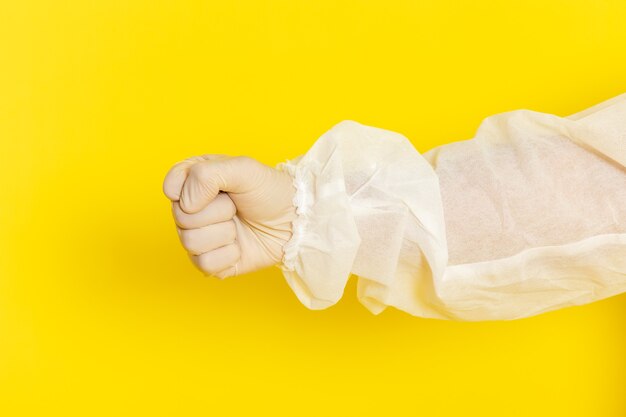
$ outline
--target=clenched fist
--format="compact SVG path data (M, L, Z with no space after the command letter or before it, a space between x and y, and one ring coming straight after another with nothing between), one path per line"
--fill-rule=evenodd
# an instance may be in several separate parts
M265 165L249 157L212 154L189 158L175 165L167 174L163 186L164 193L172 202L172 211L181 242L188 252L193 264L207 275L224 278L258 270L278 263L282 260L284 244L292 237L292 223L296 216L293 198L295 191L291 177L288 173Z

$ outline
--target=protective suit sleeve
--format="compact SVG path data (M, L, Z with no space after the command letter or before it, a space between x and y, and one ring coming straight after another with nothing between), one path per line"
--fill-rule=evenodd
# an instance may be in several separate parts
M329 307L340 299L350 274L358 276L357 297L362 304L377 315L389 305L416 316L457 320L496 320L521 318L572 305L582 304L626 292L626 93L566 117L526 110L515 110L484 118L473 139L442 145L421 155L403 135L350 121L341 122L320 137L305 154L276 166L292 175L296 191L294 202L298 216L293 224L293 236L285 246L281 268L288 283L302 303L313 310Z

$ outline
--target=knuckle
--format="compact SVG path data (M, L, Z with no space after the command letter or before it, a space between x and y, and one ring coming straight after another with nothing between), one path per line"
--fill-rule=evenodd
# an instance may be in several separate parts
M184 228L185 224L184 213L182 211L178 202L177 202L173 204L172 208L172 212L175 222L179 227Z
M196 255L194 255L196 267L207 275L222 279L234 275L236 270L235 266L239 260L240 254L240 250L237 244L232 243L220 249L220 258L226 259L230 260L227 267L224 267L223 262L216 262L216 252L212 251L212 252Z
M236 157L238 158L246 163L254 163L254 164L258 163L257 160L247 155L240 155Z
M176 213L174 217L176 225L182 229L187 229L189 228L183 216L177 214Z
M244 168L251 168L258 163L255 159L246 155L240 155L233 157L233 160L238 164L242 164L240 165Z
M194 226L193 225L189 220L189 216L181 212L175 214L175 221L178 226L183 229L190 229Z
M182 230L180 236L181 242L184 247L190 252L197 255L197 240L194 231L186 230Z
M205 162L198 162L190 167L189 172L190 174L199 178L204 178L207 174L210 168L209 169L209 164Z
M207 274L211 275L215 272L212 266L208 260L206 256L198 255L197 261L197 265L200 270Z

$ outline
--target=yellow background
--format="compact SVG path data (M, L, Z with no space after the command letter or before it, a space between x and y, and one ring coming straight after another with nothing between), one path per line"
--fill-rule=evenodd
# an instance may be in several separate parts
M310 311L300 305L277 268L223 281L204 278L187 260L171 221L169 203L161 192L162 178L173 162L201 153L247 154L271 165L305 152L322 133L344 118L404 133L421 152L443 143L471 138L484 116L521 108L567 115L626 91L626 2L621 0L435 1L266 0L262 1L0 1L0 415L394 415L441 416L626 416L626 296L512 322L461 323L420 319L390 309L375 317L357 302L352 279L340 304L324 311Z

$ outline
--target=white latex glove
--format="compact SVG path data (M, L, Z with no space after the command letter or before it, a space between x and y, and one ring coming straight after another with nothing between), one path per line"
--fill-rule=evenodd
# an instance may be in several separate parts
M172 210L181 242L188 252L195 266L207 275L223 278L255 271L279 263L284 255L283 246L292 237L292 223L296 216L293 199L295 192L292 178L289 174L263 164L249 157L214 154L193 157L177 164L168 172L163 185L164 194L172 201Z

